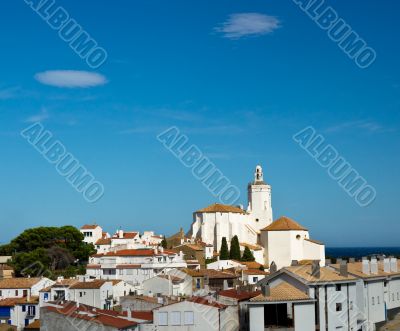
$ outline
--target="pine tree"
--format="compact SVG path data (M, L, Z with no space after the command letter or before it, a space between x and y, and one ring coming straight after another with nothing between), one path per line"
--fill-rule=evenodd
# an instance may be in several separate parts
M230 259L240 261L241 257L239 240L237 236L236 235L231 239L230 254Z
M251 262L255 261L255 258L253 254L249 248L250 247L246 246L241 260L245 262Z
M226 237L223 237L222 240L220 252L220 260L228 260L229 258L229 254L227 242Z
M165 249L167 249L167 241L165 236L164 236L162 241L161 242L161 246Z

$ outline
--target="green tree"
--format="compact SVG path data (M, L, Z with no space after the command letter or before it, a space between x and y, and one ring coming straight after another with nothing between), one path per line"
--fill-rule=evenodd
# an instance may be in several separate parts
M230 259L240 261L241 257L240 246L238 237L236 235L231 239L230 254Z
M255 261L255 258L253 254L247 245L244 250L243 255L241 260L245 262L251 262Z
M164 236L161 242L161 246L165 249L167 249L167 241L165 236Z
M220 260L228 260L229 258L229 252L226 237L223 237L222 240L220 251Z

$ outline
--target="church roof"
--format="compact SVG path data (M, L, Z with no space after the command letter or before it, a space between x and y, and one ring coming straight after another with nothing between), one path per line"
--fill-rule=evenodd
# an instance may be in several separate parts
M228 213L226 212L237 213L246 214L246 211L238 207L229 205L225 205L217 203L216 203L204 208L197 211L195 212L198 213L208 213L223 212Z
M262 229L261 231L306 231L308 230L293 220L287 217L283 216L278 219L268 226Z

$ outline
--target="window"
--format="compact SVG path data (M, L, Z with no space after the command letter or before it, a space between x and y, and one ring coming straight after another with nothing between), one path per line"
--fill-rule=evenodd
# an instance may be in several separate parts
M342 303L336 303L336 311L338 312L342 311Z
M376 298L372 297L372 305L375 305L375 299Z
M2 296L2 291L0 289L0 296Z
M377 296L377 304L380 304L380 298L381 297Z
M22 312L26 312L26 306L24 305L22 305Z
M83 292L79 292L79 296L82 297L83 296Z
M168 325L168 313L166 312L158 312L158 325L164 326Z
M296 237L297 240L300 240L301 238L300 234L299 236L298 234Z
M253 277L253 281L254 283L258 282L258 277Z
M184 314L184 325L194 325L194 312L192 311L185 311Z
M18 296L18 290L15 290L15 296Z
M338 284L336 286L336 291L341 291L341 286L342 285Z
M257 217L256 222L259 222L259 219Z
M170 313L170 319L171 325L181 325L181 312L177 311L174 311Z

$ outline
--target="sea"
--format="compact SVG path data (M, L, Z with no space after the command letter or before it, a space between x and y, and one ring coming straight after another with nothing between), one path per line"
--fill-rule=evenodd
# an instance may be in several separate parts
M373 256L373 255L380 256L382 255L387 256L391 256L400 257L400 247L326 247L326 258L344 258L353 257L357 259L364 257Z

